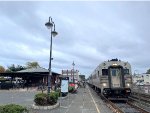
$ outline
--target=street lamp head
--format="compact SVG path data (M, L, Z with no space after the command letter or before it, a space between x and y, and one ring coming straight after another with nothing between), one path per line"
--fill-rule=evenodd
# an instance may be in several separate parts
M53 27L53 25L52 18L50 17L49 16L49 21L44 25L49 29Z
M51 32L54 38L56 35L58 35L58 32L55 31L55 24L53 21L54 29L52 32Z
M58 36L58 32L54 31L51 32L53 36L54 38L57 34Z
M49 29L53 27L53 24L51 22L48 22L44 25Z

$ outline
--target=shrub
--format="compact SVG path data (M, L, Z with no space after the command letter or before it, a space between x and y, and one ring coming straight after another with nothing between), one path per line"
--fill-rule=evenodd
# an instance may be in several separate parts
M35 101L36 105L44 105L42 106L47 105L47 94L43 93L38 93L40 94L36 94L34 98L34 103Z
M59 97L60 97L61 91L61 89L56 89L55 93L56 91L58 96Z
M51 105L55 105L53 104L57 103L58 97L59 97L59 93L57 92L51 92L50 94L40 93L35 95L34 101L36 105L42 105L40 106Z
M60 92L54 92L54 96L55 94L57 101L59 96L60 96Z
M0 113L28 113L28 112L27 108L19 105L13 104L10 104L6 105L0 106Z
M48 96L47 100L48 98L48 104L53 105L56 103L58 98L55 92L51 92Z
M75 88L76 87L70 86L69 85L69 90L68 88L69 92L74 92Z

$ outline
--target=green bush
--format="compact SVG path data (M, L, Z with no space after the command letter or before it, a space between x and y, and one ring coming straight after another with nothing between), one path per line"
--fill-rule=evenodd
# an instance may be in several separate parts
M36 105L44 105L42 106L47 105L47 94L43 93L38 93L40 94L36 94L34 98L34 103L35 101Z
M24 107L19 105L13 104L10 104L6 105L0 106L0 113L28 113L28 112L27 108Z
M51 92L50 94L40 93L35 95L34 101L36 105L42 105L40 106L51 105L55 105L53 104L57 103L58 97L59 97L59 93L57 92Z
M74 92L75 88L76 87L71 86L70 85L68 89L70 93L71 92Z
M57 92L58 97L60 97L61 91L61 89L56 89L55 92Z
M48 104L53 105L57 102L58 97L56 93L55 92L51 92L48 96Z
M56 100L57 99L58 100L59 95L60 97L60 92L54 92Z

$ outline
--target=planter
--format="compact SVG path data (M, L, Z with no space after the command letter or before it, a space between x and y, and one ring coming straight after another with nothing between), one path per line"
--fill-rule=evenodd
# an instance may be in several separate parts
M38 106L34 104L33 104L32 108L35 109L50 110L56 108L60 105L59 104L58 101L55 105L47 106Z

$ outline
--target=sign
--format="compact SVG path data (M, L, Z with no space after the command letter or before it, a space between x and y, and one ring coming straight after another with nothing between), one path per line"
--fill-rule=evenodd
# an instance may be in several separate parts
M68 92L68 79L62 79L61 82L61 92Z

